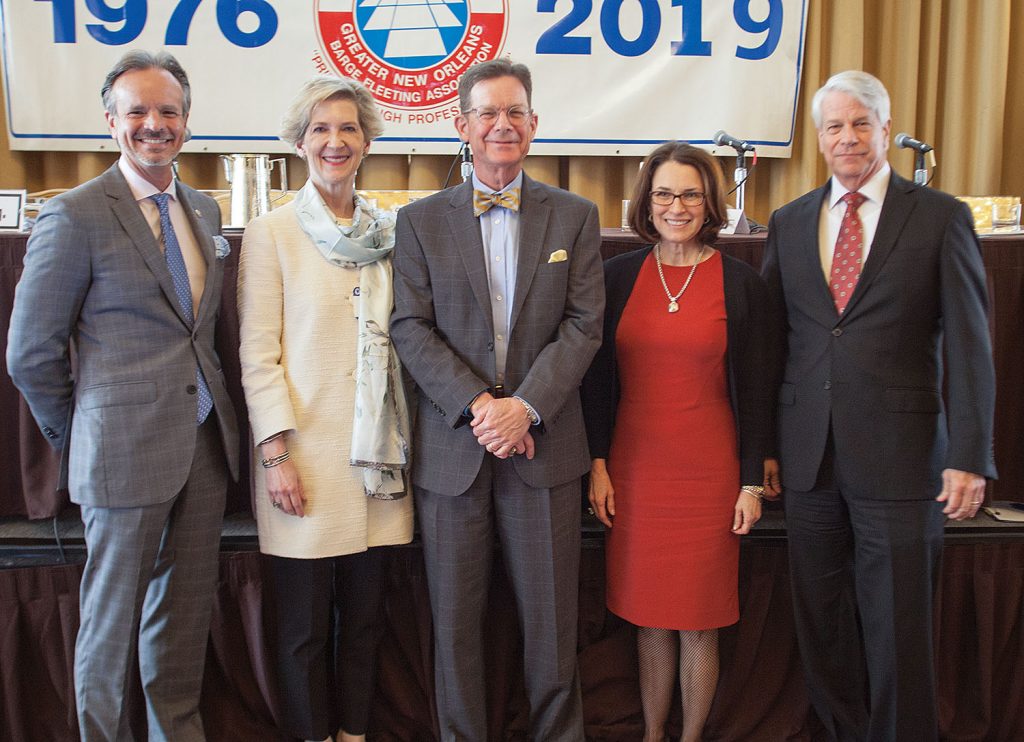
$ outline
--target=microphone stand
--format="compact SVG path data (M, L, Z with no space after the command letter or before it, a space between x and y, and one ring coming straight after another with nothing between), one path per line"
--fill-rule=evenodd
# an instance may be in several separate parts
M928 171L925 162L925 154L922 150L915 149L915 162L914 183L925 187L928 183Z
M728 223L723 229L723 234L750 234L750 228L749 223L745 216L745 182L748 176L745 159L746 150L742 147L733 147L736 153L736 167L734 173L735 188L732 190L736 197L736 207L728 209Z
M745 165L745 151L740 148L735 148L736 152L736 168L734 172L734 182L736 185L735 193L736 197L736 209L742 213L745 208L745 182L748 176L748 171Z
M464 142L461 150L462 160L460 167L463 182L469 181L473 173L473 169L472 154L468 142Z

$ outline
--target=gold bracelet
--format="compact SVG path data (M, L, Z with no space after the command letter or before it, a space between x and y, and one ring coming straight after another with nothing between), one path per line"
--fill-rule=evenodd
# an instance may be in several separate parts
M763 486L745 485L740 487L742 491L750 495L759 501L764 500L764 492L765 490Z

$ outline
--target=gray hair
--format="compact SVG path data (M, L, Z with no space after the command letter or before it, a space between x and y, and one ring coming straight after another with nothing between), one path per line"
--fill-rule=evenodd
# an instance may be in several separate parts
M812 100L811 114L816 127L820 130L822 122L821 106L825 96L832 92L840 92L850 95L876 114L882 126L890 120L890 98L883 84L875 77L867 72L856 70L850 70L837 73L828 79L824 85L816 92Z
M304 83L282 117L279 138L294 147L302 141L309 126L313 109L325 101L339 99L352 101L357 109L358 121L367 142L381 135L384 129L383 121L373 97L363 84L351 79L325 75L321 75L310 79Z
M190 110L191 100L190 84L186 73L174 56L164 51L153 54L147 51L135 49L124 54L107 75L101 89L101 97L106 111L112 115L116 115L116 105L112 90L115 83L119 77L128 72L152 69L161 69L171 74L178 81L183 93L183 115L187 116Z
M461 77L458 85L460 108L464 113L471 108L471 91L476 84L485 80L508 76L517 79L523 86L526 93L528 105L532 106L532 79L530 71L526 65L519 63L514 63L506 58L498 58L472 65Z

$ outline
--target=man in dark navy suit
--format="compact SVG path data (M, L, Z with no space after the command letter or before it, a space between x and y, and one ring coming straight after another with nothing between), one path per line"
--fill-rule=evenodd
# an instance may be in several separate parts
M821 151L833 175L828 183L776 211L771 218L764 273L779 311L778 341L786 353L778 407L781 475L784 488L796 625L812 702L830 734L838 740L934 741L938 735L932 651L932 598L939 571L945 519L973 518L983 500L986 477L995 477L992 449L994 375L988 331L986 284L979 246L967 207L947 194L909 182L893 172L886 160L890 132L889 97L881 82L865 72L837 73L815 94L812 109Z

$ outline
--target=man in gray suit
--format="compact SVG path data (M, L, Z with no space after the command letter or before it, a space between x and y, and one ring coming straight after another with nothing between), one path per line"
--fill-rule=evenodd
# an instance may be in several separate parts
M811 699L833 740L924 741L938 738L932 639L932 601L939 573L945 520L973 518L984 498L986 477L995 477L992 448L995 383L988 329L985 273L969 210L950 195L908 182L892 171L886 159L890 129L890 97L879 80L862 71L846 71L832 76L813 98L812 108L820 149L833 175L827 183L779 209L771 218L763 271L777 308L779 344L787 350L778 400L779 438L796 627Z
M62 480L81 509L88 551L80 592L81 623L75 653L75 688L82 740L128 740L140 736L129 728L128 696L137 660L146 697L150 739L204 740L198 708L228 473L238 478L237 424L214 345L227 243L221 237L218 204L174 179L172 164L187 136L190 90L187 76L172 56L134 51L125 55L108 75L101 91L110 132L122 151L119 161L102 175L46 203L31 234L11 320L7 356L9 370L44 434L62 454Z
M531 107L531 77L527 67L498 59L471 67L460 81L459 137L473 147L475 171L472 181L406 206L399 212L394 265L396 305L390 330L401 358L419 388L413 479L431 598L435 637L436 692L442 740L487 740L482 629L495 532L515 594L523 636L532 738L547 741L584 739L576 657L577 586L580 542L581 475L590 466L577 387L600 343L604 298L597 208L591 202L528 178L522 168L538 123Z

